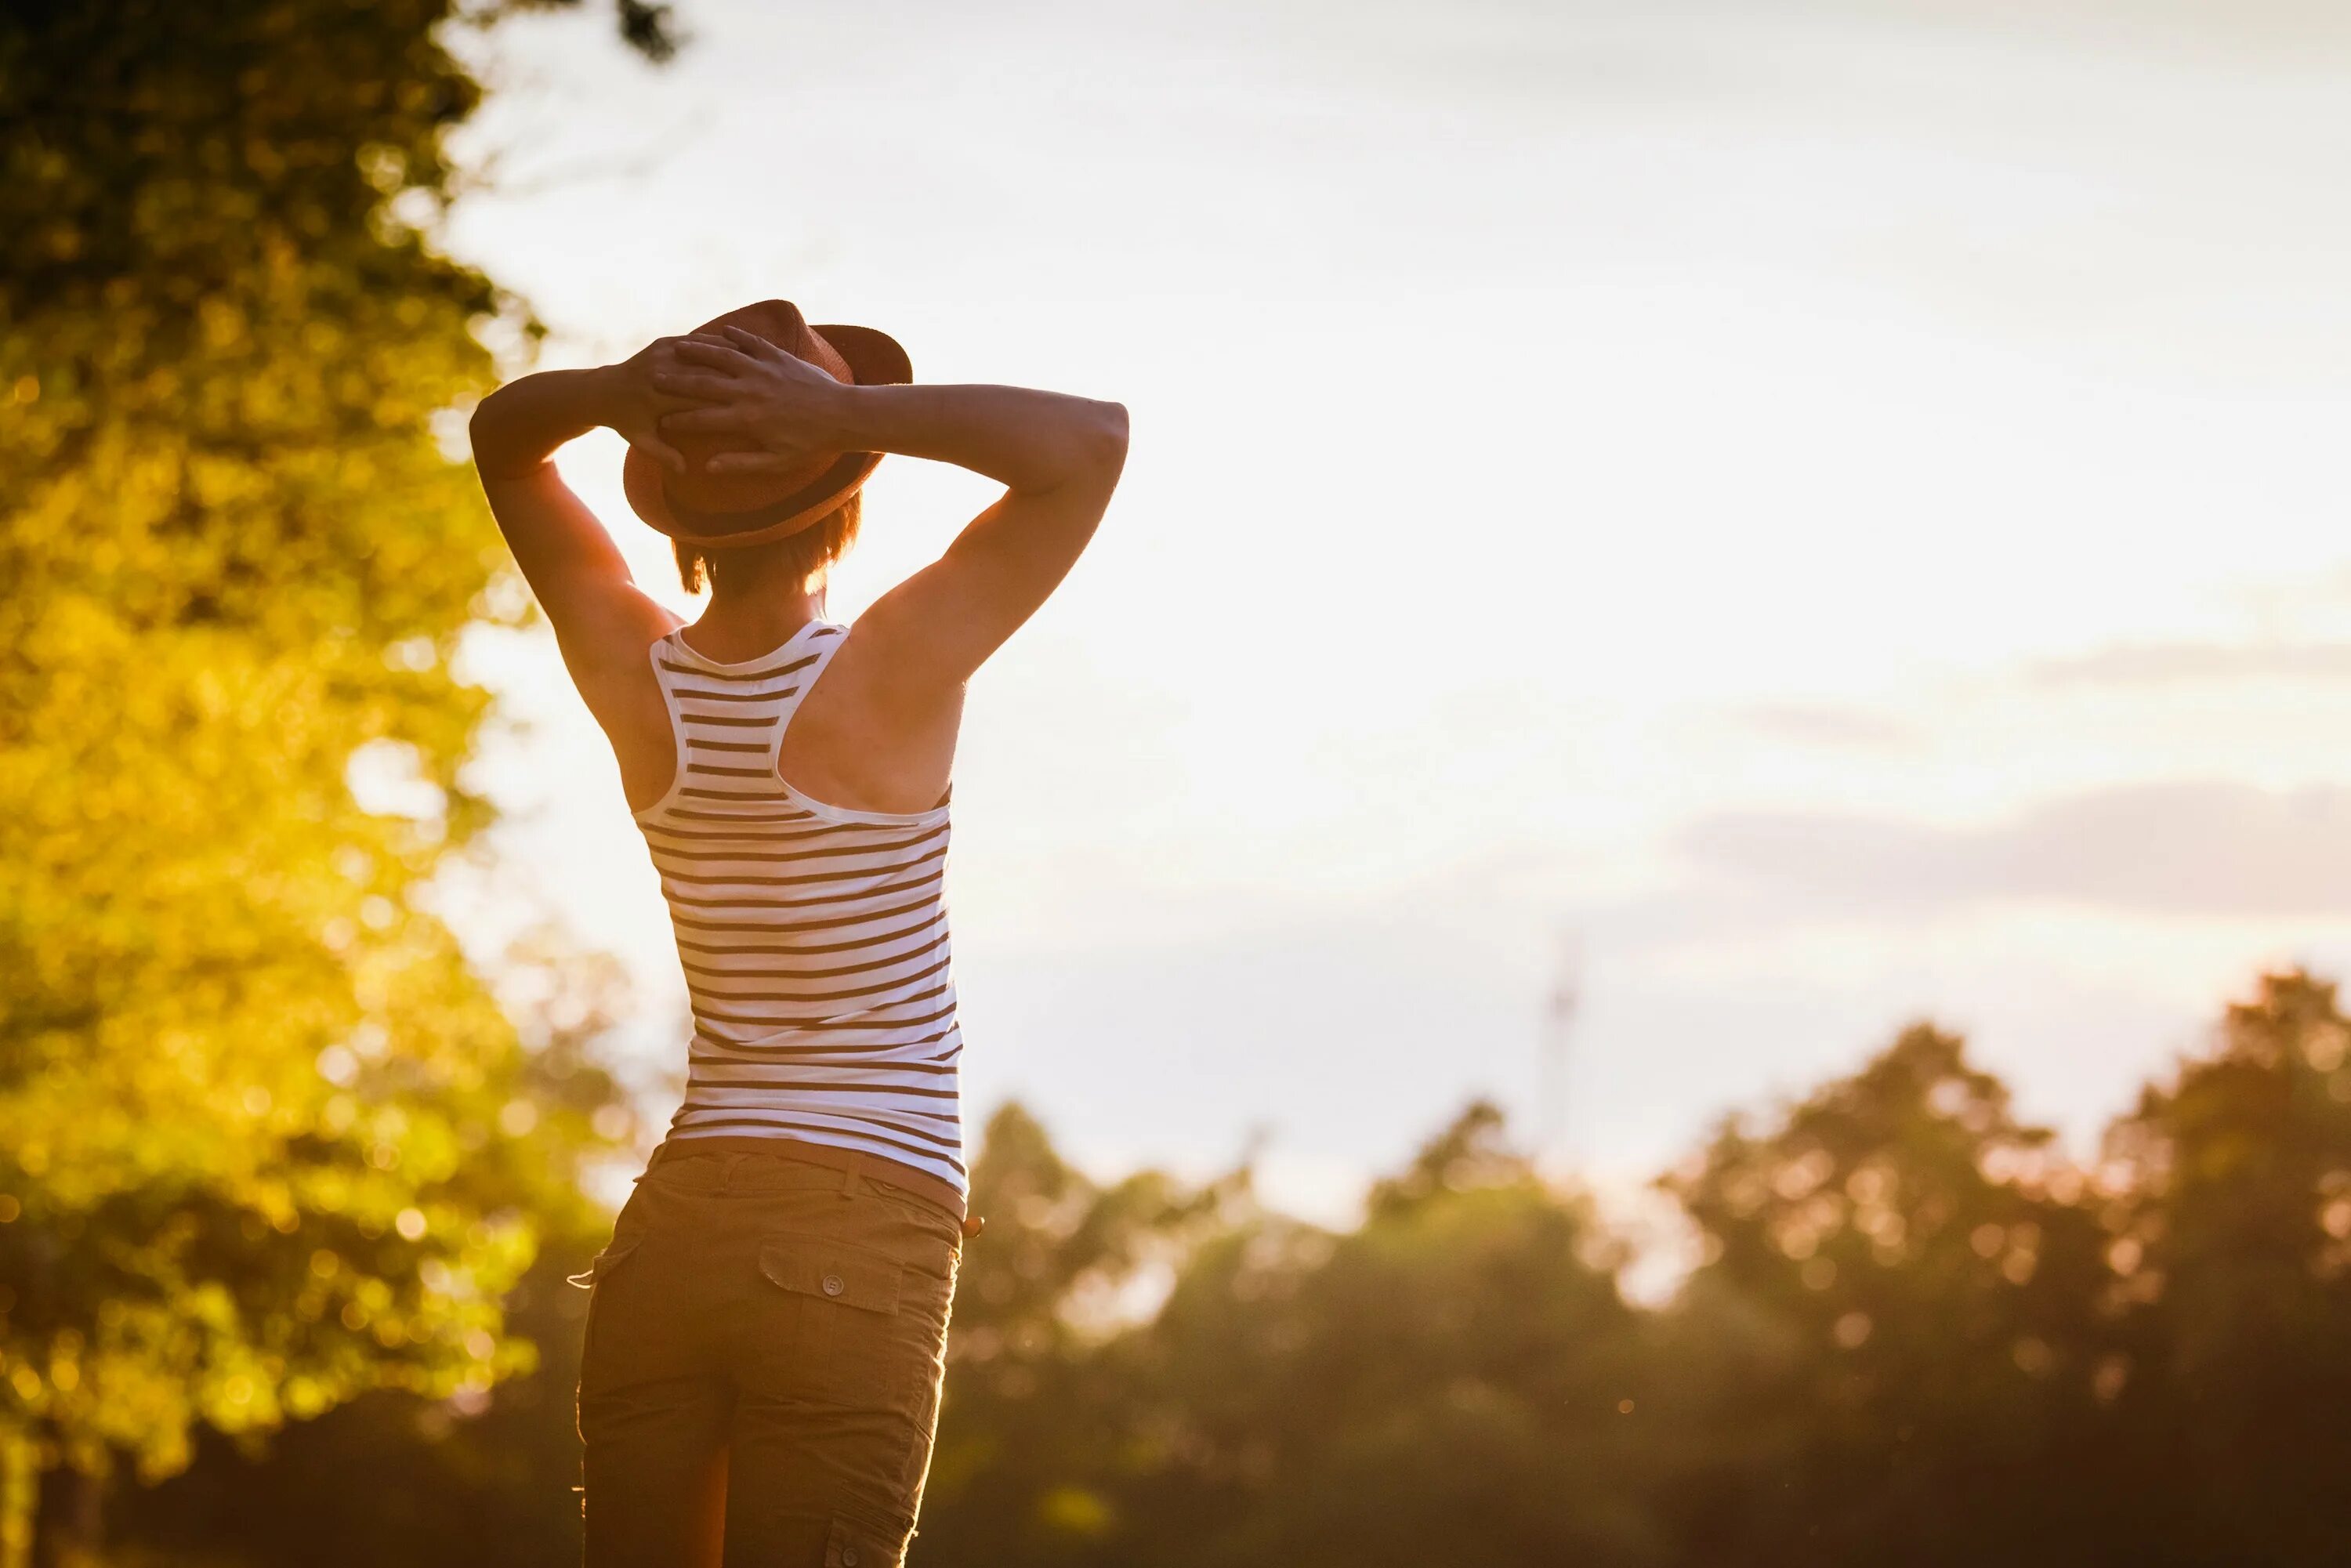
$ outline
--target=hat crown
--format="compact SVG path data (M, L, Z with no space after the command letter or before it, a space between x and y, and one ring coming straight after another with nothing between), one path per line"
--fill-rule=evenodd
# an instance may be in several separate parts
M881 460L877 452L814 453L792 470L711 475L704 470L708 458L723 452L758 450L756 444L732 434L672 438L689 471L674 474L632 445L623 463L623 484L631 507L640 517L665 535L726 547L749 545L780 538L819 522L860 487ZM811 325L791 301L770 299L739 308L702 325L699 333L730 326L750 332L847 385L904 384L914 378L904 347L875 328L850 325Z
M840 455L832 452L816 453L791 468L733 474L704 472L707 459L721 453L758 450L757 444L733 434L678 436L673 443L687 464L685 473L667 476L663 481L674 505L700 513L749 512L801 489L823 475ZM748 331L844 383L853 380L841 354L809 324L797 306L784 300L766 300L731 311L695 329L701 334L729 326Z

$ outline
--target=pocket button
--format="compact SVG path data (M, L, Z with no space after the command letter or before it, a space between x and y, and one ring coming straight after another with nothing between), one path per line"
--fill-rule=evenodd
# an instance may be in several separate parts
M824 1275L820 1282L822 1292L829 1297L838 1297L845 1288L843 1279L838 1273L829 1273ZM844 1563L854 1562L845 1554Z
M855 1568L860 1560L860 1553L854 1545L847 1545L841 1550L841 1560L844 1568Z

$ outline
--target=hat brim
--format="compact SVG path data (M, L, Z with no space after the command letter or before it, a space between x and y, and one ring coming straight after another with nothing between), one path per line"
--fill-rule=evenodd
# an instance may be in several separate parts
M747 511L711 512L684 506L671 497L661 465L632 447L623 460L623 489L631 507L648 525L671 538L723 548L739 548L788 537L820 522L862 486L881 462L880 453L844 453L816 479L794 492ZM904 384L912 382L911 361L903 347L879 329L852 325L817 325L811 329L831 345L849 367L852 385Z

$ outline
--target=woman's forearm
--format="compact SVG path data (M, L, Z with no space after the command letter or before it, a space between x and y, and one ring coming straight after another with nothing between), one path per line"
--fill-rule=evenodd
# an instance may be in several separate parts
M1007 386L911 384L848 388L841 400L837 444L843 450L887 452L948 463L977 472L1020 493L1041 493L1107 469L1114 475L1126 447L1127 415L1122 405L1062 394Z
M521 378L494 392L478 405L469 425L475 463L486 478L522 477L539 468L562 444L610 422L609 368L543 371Z

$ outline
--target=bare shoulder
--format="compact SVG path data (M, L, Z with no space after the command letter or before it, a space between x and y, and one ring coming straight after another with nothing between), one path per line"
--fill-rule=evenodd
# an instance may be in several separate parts
M654 644L683 622L651 599L641 596L642 612L608 616L593 636L558 637L566 666L579 695L611 744L631 809L643 809L666 791L676 762L668 711L653 667Z
M682 624L679 618L632 585L623 591L609 595L596 616L556 623L557 642L568 674L592 710L610 694L634 690L652 684L650 652L654 643Z
M843 690L856 692L862 704L909 715L939 706L944 694L928 676L927 646L920 624L919 607L901 586L883 595L851 623L841 647L832 659L832 675Z
M884 615L878 629L872 610L855 621L791 722L778 762L790 783L810 796L847 808L893 812L920 811L936 803L949 782L962 714L962 687L945 693L908 678Z

